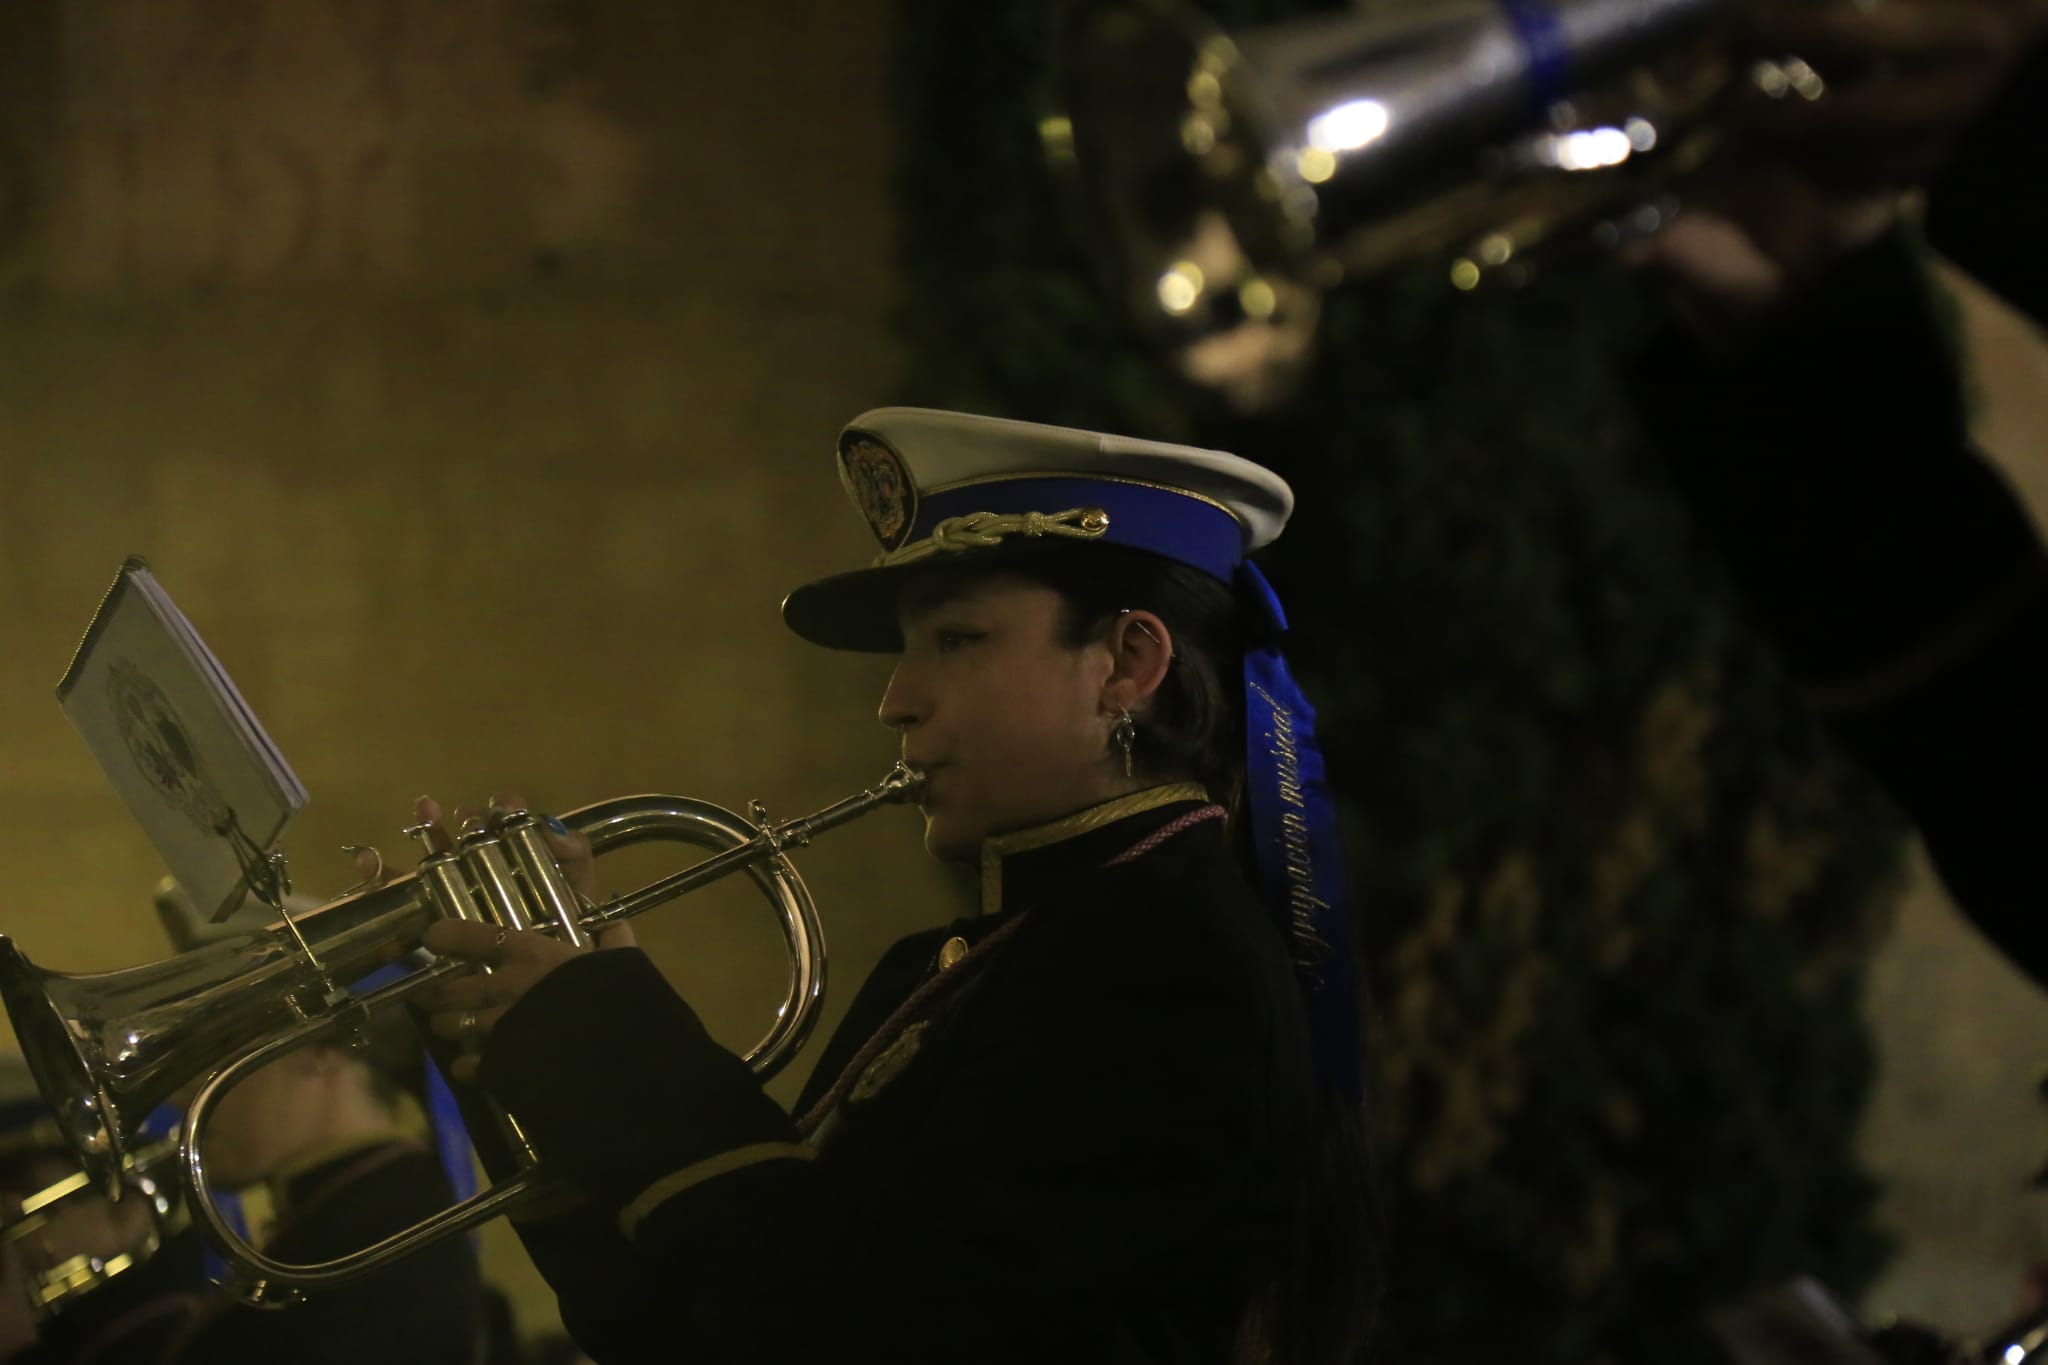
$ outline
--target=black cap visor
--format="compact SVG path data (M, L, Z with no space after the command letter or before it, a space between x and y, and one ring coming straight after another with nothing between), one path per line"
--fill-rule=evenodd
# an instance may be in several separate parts
M829 648L863 652L895 653L903 649L899 612L903 592L910 583L956 574L980 576L1022 566L1048 556L1096 553L1098 547L1048 541L1015 539L998 545L939 553L908 563L850 571L803 584L788 594L781 605L785 624L803 639Z
M784 623L801 638L828 648L864 652L899 652L903 646L897 606L902 588L923 564L904 564L845 572L801 585L788 594L781 606Z

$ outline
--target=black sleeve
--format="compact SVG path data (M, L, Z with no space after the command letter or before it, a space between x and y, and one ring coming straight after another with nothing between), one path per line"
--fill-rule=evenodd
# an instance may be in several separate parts
M536 1268L557 1294L557 1305L565 1330L592 1359L609 1362L628 1358L632 1343L614 1339L615 1324L631 1318L632 1306L659 1293L656 1286L646 1281L634 1250L619 1231L615 1219L575 1191L516 1209L509 1220ZM493 1182L512 1178L520 1170L496 1110L480 1090L452 1079L448 1081L479 1162ZM435 1063L445 1073L458 1049L423 1030Z
M557 1308L567 1332L592 1359L613 1363L663 1355L662 1344L646 1340L641 1321L650 1304L662 1303L669 1290L658 1267L650 1266L621 1232L616 1212L574 1189L544 1208L541 1216L515 1216L513 1223L529 1256L557 1296ZM874 1028L911 989L943 936L944 930L915 935L894 945L865 983L846 1016L846 1023L823 1049L796 1110L800 1113L809 1107ZM503 1178L515 1168L490 1106L474 1088L456 1085L455 1090L481 1161L494 1180ZM687 1031L697 1027L693 1016L676 1016L672 1024Z
M1722 560L1747 610L1844 743L1920 827L1939 870L1963 910L2035 978L2048 984L2048 969L2032 884L2017 855L2048 825L2048 728L2035 713L2048 641L2048 563L2030 519L2008 485L1969 443L1957 367L1940 331L1928 285L1909 242L1894 236L1846 261L1790 318L1734 355L1711 354L1674 331L1659 340L1633 374L1640 409L1702 531Z
M1142 1285L1154 1299L1189 1281L1190 1257L1215 1259L1213 1237L1268 1110L1267 1020L1257 992L1179 945L1155 920L1108 911L1049 926L1002 980L1002 1016L945 1059L945 1082L915 1123L853 1160L805 1147L737 1060L717 1047L643 956L599 952L558 969L505 1017L486 1048L485 1077L516 1109L534 1114L540 1148L635 1226L634 1242L667 1289L638 1319L650 1358L767 1362L857 1359L991 1361L1110 1358L1133 1327L1118 1290ZM1189 1313L1229 1311L1212 1302Z
M1649 349L1632 374L1638 406L1700 529L1722 558L1752 616L1779 647L1794 675L1819 686L1852 683L1915 652L2029 576L2041 554L2027 515L2001 476L1969 446L1958 369L1936 321L1933 297L1910 244L1895 235L1847 260L1792 318L1731 354L1714 354L1671 328Z
M2006 83L2000 95L1961 142L1951 163L1929 189L1928 234L1934 246L2038 323L2048 327L2048 253L2041 248L2048 235L2048 89L2048 37L2037 42Z

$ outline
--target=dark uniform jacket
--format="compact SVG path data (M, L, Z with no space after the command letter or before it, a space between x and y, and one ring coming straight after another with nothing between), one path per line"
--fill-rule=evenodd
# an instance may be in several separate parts
M1845 746L1869 768L1921 830L1937 868L1960 906L2021 968L2048 985L2048 922L2037 853L2048 824L2048 560L2026 510L1968 439L1964 390L1916 252L1897 236L1849 259L1786 319L1732 355L1711 355L1674 334L1651 352L1637 376L1645 418L1675 467L1690 503L1760 624ZM2048 141L2048 47L2041 47L2014 77L1931 192L1927 230L1932 244L2048 326Z
M1313 1108L1306 1026L1283 939L1239 872L1220 819L1188 826L1120 865L1116 857L1203 804L1163 789L989 844L982 917L900 941L879 964L824 1053L802 1109L812 1104L920 983L943 978L809 1141L636 950L595 952L553 971L502 1019L483 1056L484 1083L519 1117L548 1165L589 1195L591 1214L523 1227L536 1262L558 1290L565 1323L597 1361L1230 1361L1244 1320L1281 1270Z
M245 1308L206 1289L196 1231L174 1237L157 1255L49 1319L38 1347L24 1361L112 1365L470 1365L479 1358L483 1319L482 1289L475 1254L464 1238L449 1239L370 1276L277 1310ZM410 1142L385 1142L340 1154L290 1178L281 1193L278 1228L263 1249L274 1258L296 1264L327 1260L357 1251L447 1206L453 1199L437 1158Z

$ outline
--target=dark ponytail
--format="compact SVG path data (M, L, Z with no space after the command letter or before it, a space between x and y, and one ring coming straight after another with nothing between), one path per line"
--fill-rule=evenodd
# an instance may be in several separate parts
M1076 647L1096 638L1118 612L1149 609L1167 625L1177 657L1139 725L1134 751L1140 772L1158 780L1198 780L1231 812L1244 868L1254 867L1239 815L1245 768L1244 652L1264 626L1241 607L1233 589L1200 571L1145 552L1114 547L1063 547L1013 560L1000 569L1058 592L1067 605L1066 643ZM1295 1203L1272 1278L1249 1309L1237 1346L1235 1365L1349 1365L1360 1358L1374 1322L1383 1278L1383 1209L1361 1110L1327 1091L1318 1097L1318 1112L1296 1151ZM1276 920L1276 931L1288 937L1292 926Z

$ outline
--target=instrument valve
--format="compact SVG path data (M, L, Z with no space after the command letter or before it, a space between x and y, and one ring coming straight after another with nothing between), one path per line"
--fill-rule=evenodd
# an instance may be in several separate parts
M762 832L762 839L768 840L768 850L778 853L787 847L803 847L803 841L789 837L787 829L778 829L768 817L768 803L763 800L749 800L748 805L748 817Z
M226 1283L224 1288L228 1295L246 1307L265 1310L275 1310L303 1301L305 1295L296 1289L280 1287L260 1279Z
M805 847L808 843L808 831L802 828L802 822L792 822L788 825L778 826L772 822L764 802L756 799L749 802L748 811L750 820L760 829L762 838L773 853L780 854L790 849Z

